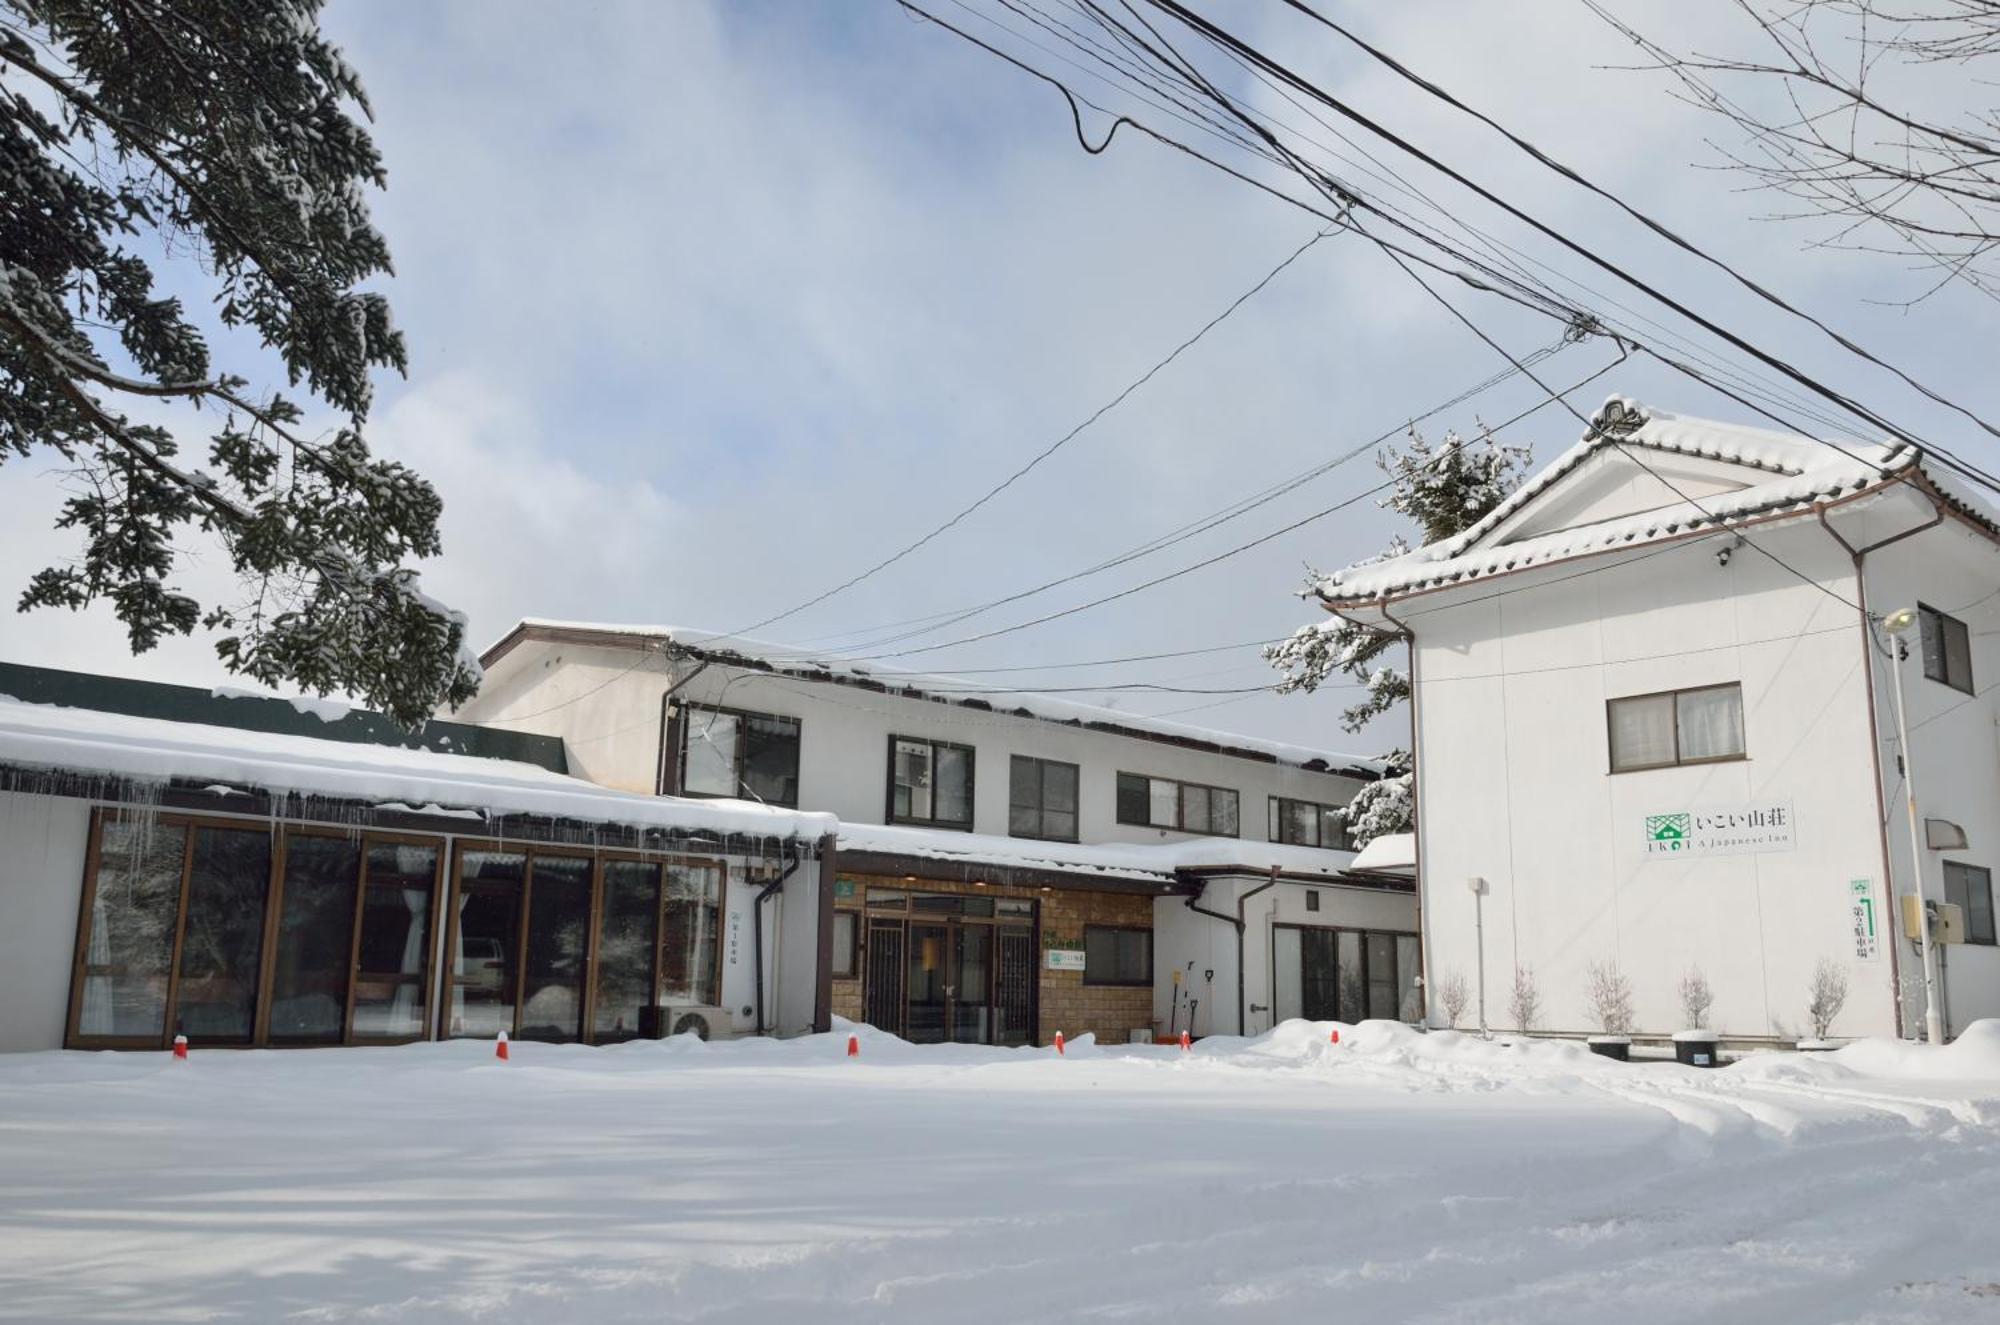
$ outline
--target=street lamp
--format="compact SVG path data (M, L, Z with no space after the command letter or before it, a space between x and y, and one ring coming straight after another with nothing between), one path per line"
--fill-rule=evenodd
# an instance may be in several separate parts
M1914 783L1913 765L1905 715L1901 664L1908 647L1903 637L1919 620L1917 610L1902 607L1882 619L1883 629L1894 638L1891 653L1894 676L1895 707L1912 854L1913 881L1917 902L1925 996L1925 1028L1927 1041L1935 1046L1943 1042L1942 1025L1938 1007L1936 977L1932 957L1932 937L1929 907L1925 903L1923 887L1922 845Z

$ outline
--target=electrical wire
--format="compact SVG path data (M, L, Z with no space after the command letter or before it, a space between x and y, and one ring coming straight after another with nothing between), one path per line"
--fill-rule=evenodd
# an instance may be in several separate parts
M792 607L729 633L742 634L774 624L815 606L868 579L928 544L991 501L1132 395L1245 304L1331 232L1322 230L1308 239L1206 323L1099 408L1002 480L925 534L856 575Z

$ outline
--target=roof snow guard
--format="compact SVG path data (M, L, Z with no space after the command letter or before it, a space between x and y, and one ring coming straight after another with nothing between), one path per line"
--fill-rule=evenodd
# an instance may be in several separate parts
M1597 411L1584 438L1477 523L1454 536L1394 558L1360 563L1323 578L1314 589L1328 605L1358 604L1442 588L1570 558L1708 532L1723 532L1753 517L1808 513L1821 504L1901 482L1914 482L1989 529L1999 529L1991 512L1958 489L1956 482L1923 466L1921 450L1910 444L1825 440L1670 414L1615 395ZM1748 480L1698 498L1675 495L1656 508L1509 539L1529 509L1592 464L1623 456L1642 474L1663 463L1715 462Z
M898 698L948 704L1025 719L1051 722L1235 757L1373 780L1388 771L1380 761L1354 755L1328 752L1155 719L1043 695L988 689L968 679L915 673L832 657L820 659L793 647L678 627L591 623L526 617L479 655L489 672L512 649L527 641L556 641L607 648L659 648L663 653L810 682L850 686Z

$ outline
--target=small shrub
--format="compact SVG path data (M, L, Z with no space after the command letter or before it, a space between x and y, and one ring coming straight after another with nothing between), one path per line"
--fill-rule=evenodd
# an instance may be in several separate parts
M1707 1029L1709 1012L1714 1000L1714 994L1704 973L1697 967L1690 967L1678 983L1678 995L1683 1011L1684 1029Z
M1539 1008L1539 994L1532 968L1516 966L1509 997L1509 1011L1514 1021L1523 1033L1531 1031L1538 1020Z
M1848 974L1844 966L1830 958L1821 958L1814 968L1809 987L1810 1000L1807 1009L1807 1016L1812 1025L1814 1039L1823 1040L1827 1038L1833 1023L1843 1008L1848 992Z
M1630 1033L1634 1018L1630 980L1621 973L1615 962L1600 962L1591 964L1588 971L1588 997L1594 1014L1606 1035L1626 1035Z
M1438 984L1438 996L1449 1025L1454 1028L1459 1026L1470 1000L1471 993L1467 979L1462 972L1452 971Z

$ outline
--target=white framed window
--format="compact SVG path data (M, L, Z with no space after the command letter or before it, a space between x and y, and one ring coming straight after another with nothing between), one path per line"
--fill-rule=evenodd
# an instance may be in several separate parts
M1607 725L1611 771L1615 773L1747 758L1740 683L1727 684L1617 698L1607 701Z

